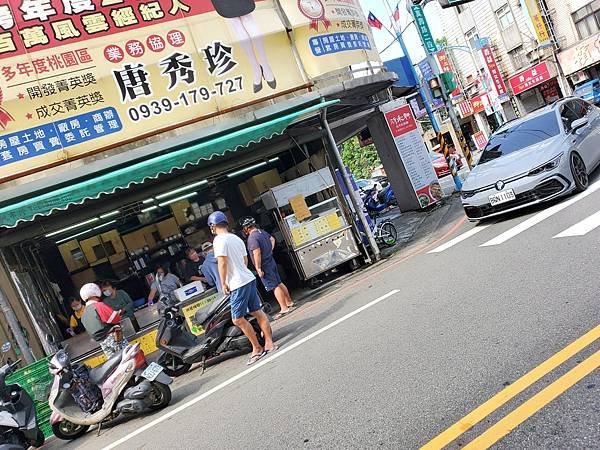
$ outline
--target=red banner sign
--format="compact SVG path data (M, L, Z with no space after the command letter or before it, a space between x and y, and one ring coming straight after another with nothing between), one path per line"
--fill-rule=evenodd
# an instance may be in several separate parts
M471 102L471 100L466 100L464 101L459 103L458 106L460 114L462 118L468 117L474 113L473 106Z
M491 48L488 46L484 46L481 50L485 62L492 80L494 88L498 96L505 96L507 92L506 86L502 78L502 75L496 61Z
M510 78L509 81L512 91L516 95L525 91L535 86L539 85L552 78L546 61L541 63L528 69L521 73Z
M473 108L473 112L475 113L479 113L484 111L487 105L491 104L487 95L488 94L481 94L471 99L471 103Z
M487 144L487 140L483 132L479 131L473 135L473 139L476 145L479 150L484 149Z

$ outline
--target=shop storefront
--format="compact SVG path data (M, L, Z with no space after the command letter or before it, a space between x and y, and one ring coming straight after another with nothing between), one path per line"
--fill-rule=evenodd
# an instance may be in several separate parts
M37 337L48 354L66 337L63 319L71 314L66 301L87 281L110 280L129 293L140 309L136 314L143 333L125 332L152 347L152 327L158 318L155 308L144 307L157 264L163 264L180 277L185 278L185 248L199 248L211 238L205 218L216 209L225 212L234 226L245 215L254 215L261 226L273 233L279 243L277 261L291 284L320 274L319 269L303 270L294 254L309 244L343 231L355 243L353 258L364 251L337 184L329 184L317 192L286 192L295 201L278 205L280 217L261 199L265 192L324 169L332 174L337 167L325 128L330 127L337 143L357 134L375 107L387 100L385 93L396 77L384 71L354 79L347 66L368 60L375 69L379 58L358 2L347 2L344 15L351 10L356 20L340 20L326 29L295 1L281 2L282 10L270 1L259 2L253 15L268 36L254 36L254 56L217 13L192 6L178 15L157 17L158 24L113 31L85 41L52 41L36 50L44 59L73 54L77 63L88 57L98 65L84 67L76 87L78 97L104 99L93 108L88 104L68 110L72 98L59 89L69 71L63 63L44 86L35 79L14 78L15 85L4 93L5 131L0 137L4 147L0 170L0 269L11 278L10 300L24 305ZM0 56L14 68L31 58L14 29L15 53ZM94 354L97 347L87 336L74 336L73 355ZM283 213L290 216L308 212L302 225L282 229ZM265 44L273 73L268 73L260 46ZM338 10L328 6L320 17L334 19ZM286 30L292 30L297 49L290 46ZM197 30L212 29L209 43ZM252 56L261 63L259 72L253 72ZM345 81L331 86L330 77ZM28 121L13 119L32 116Z
M600 32L580 42L573 46L563 50L558 55L558 59L564 74L567 78L572 87L576 87L581 86L587 83L591 85L590 95L586 97L588 100L597 102L600 95L597 83L600 78ZM596 79L596 86L592 85Z
M558 73L556 65L550 61L544 61L510 78L509 82L512 92L519 100L527 113L533 111L558 100L564 96L559 85L557 77Z

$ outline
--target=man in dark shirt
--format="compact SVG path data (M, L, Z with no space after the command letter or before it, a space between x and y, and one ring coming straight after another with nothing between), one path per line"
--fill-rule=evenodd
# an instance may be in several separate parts
M294 304L287 288L282 282L277 269L277 265L273 257L273 250L275 246L275 239L264 230L257 228L254 217L245 217L240 220L240 225L247 237L247 246L254 265L259 276L267 292L273 291L276 299L280 306L280 312L274 318L276 319L288 313Z
M194 281L200 281L206 284L207 280L202 274L201 271L201 267L203 262L200 256L194 248L191 247L186 250L186 255L188 260L185 267L184 272L184 278L186 283L190 283Z

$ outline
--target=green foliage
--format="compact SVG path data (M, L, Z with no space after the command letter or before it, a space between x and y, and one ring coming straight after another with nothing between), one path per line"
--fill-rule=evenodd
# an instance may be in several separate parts
M439 38L435 39L435 43L437 44L439 48L442 48L448 45L448 40L446 36Z
M353 137L342 144L342 150L341 154L344 164L348 166L355 177L356 178L370 178L373 170L382 164L381 163L376 149L373 144L361 148L357 137Z

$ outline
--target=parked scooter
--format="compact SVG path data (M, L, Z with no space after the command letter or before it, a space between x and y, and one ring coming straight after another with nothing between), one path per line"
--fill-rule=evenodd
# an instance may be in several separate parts
M368 213L373 217L377 215L386 209L393 206L397 206L397 201L390 184L382 183L382 189L378 190L376 188L372 188L365 191L364 205Z
M11 364L7 364L0 368L0 449L5 450L23 450L29 447L41 447L44 443L44 435L37 423L35 409L35 405L32 399L26 391L16 384L6 385L5 378L15 370L20 360Z
M165 372L171 376L179 376L189 371L192 364L200 362L205 363L207 359L229 352L251 351L252 347L248 339L238 327L233 324L231 316L231 309L228 296L224 295L218 298L210 305L197 311L194 318L195 323L205 330L204 334L197 336L191 333L185 325L185 319L178 306L169 306L164 311L163 317L158 326L156 345L163 353L157 361L165 368ZM259 341L263 346L264 342L261 330L257 321L254 317L247 317L257 335Z
M54 434L60 439L73 440L85 434L91 425L98 424L98 434L103 423L116 418L121 415L133 415L161 409L167 406L171 399L171 391L169 387L173 380L164 373L163 367L153 361L148 366L144 353L137 343L130 345L98 367L90 368L80 363L72 363L66 349L59 350L50 361L49 370L55 376L49 399L49 405L53 411L50 420Z

